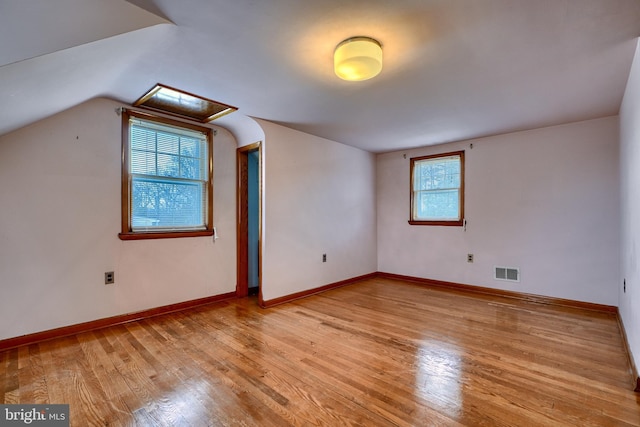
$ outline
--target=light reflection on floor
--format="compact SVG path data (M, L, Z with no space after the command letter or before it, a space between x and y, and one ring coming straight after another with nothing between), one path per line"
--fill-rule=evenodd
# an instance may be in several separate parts
M428 401L430 406L449 417L455 418L462 413L463 398L461 389L462 385L461 376L463 365L458 348L452 344L434 340L424 341L416 355L415 372L415 391L416 395Z

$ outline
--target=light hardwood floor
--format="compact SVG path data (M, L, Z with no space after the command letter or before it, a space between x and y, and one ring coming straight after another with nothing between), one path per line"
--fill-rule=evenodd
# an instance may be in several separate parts
M615 314L545 305L422 286L379 277L269 309L259 309L255 299L241 299L0 352L0 403L69 403L73 426L284 426L289 425L442 426L613 426L640 425L639 395L631 391L629 369Z

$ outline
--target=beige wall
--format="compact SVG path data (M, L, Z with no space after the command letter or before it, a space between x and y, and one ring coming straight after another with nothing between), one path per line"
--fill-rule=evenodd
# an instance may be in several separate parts
M621 283L618 284L620 299L619 309L626 330L629 346L634 357L636 366L640 368L640 225L638 221L640 217L640 43L636 51L620 113L621 141L620 157L621 161L621 193L622 197L621 234L621 260L622 280L626 280L626 293Z
M265 132L264 159L265 166L263 248L263 298L268 300L377 271L376 270L375 156L367 152L335 142L293 130L262 120L257 120ZM322 256L327 253L327 263L322 263Z
M618 118L607 118L444 145L377 155L260 120L256 121L264 133L263 156L263 298L269 300L377 271L421 277L613 305L618 305L619 253ZM214 143L214 221L220 237L215 243L209 238L121 241L117 237L120 225L120 119L113 110L121 104L100 98L0 137L0 314L0 339L232 291L236 285L235 138L220 127ZM466 149L468 229L408 226L409 192L409 157L459 149ZM492 280L493 265L521 267L522 281L514 284ZM103 285L103 272L115 270L116 285ZM628 114L635 114L635 99L630 97ZM466 253L475 253L475 263L467 264ZM627 308L627 319L635 319L633 312Z
M0 339L7 338L101 318L233 291L236 285L235 174L235 140L229 132L220 128L214 142L214 222L220 237L214 244L211 238L194 238L134 241L120 241L117 236L120 229L120 182L121 118L114 112L121 104L105 99L96 99L0 137ZM104 286L104 271L115 271L115 285Z
M117 238L120 225L120 118L113 111L122 104L107 99L97 99L0 137L0 197L3 202L0 212L0 283L3 297L0 301L0 339L21 335L207 296L233 292L236 284L235 138L221 127L214 142L214 222L220 238L214 243L210 238L122 241ZM265 132L264 143L263 296L267 300L376 271L375 206L375 160L372 154L260 120ZM103 285L103 273L115 270L116 284L108 286ZM322 263L322 253L327 253L328 263Z
M610 305L618 305L619 255L618 118L610 117L601 119L438 146L381 154L377 159L378 270L385 272ZM446 152L465 149L466 165L466 208L467 230L457 227L409 226L409 159L416 156ZM520 267L521 282L513 283L493 280L493 266ZM467 263L467 253L474 253L475 263Z

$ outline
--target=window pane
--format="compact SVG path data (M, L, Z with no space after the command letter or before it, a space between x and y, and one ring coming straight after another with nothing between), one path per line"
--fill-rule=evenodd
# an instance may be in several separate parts
M158 132L157 135L158 145L157 149L159 153L175 154L179 154L179 144L180 138L176 135L162 132Z
M201 163L199 159L188 157L180 157L180 177L184 178L193 179L202 179L204 174L200 165Z
M163 154L158 154L157 157L158 158L157 175L161 176L174 177L179 177L179 157L171 155Z
M446 158L442 159L428 160L416 162L415 169L415 175L414 189L419 190L431 190L451 188L458 188L460 185L460 163L459 158Z
M432 220L455 219L459 219L459 190L437 190L435 191L422 191L417 193L416 207L416 220Z
M200 141L192 138L182 137L180 145L180 155L185 156L196 157L200 157Z
M144 150L155 151L156 132L148 129L143 128L139 126L133 125L131 128L131 150Z
M132 173L137 174L156 174L156 156L155 152L141 151L132 151L131 156L131 169Z
M204 187L202 183L190 183L142 179L134 177L132 183L132 228L158 227L162 228L189 227L205 227L203 203L204 197Z

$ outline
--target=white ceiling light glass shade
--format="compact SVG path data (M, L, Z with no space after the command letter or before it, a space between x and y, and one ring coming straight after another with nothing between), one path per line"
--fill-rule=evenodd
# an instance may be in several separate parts
M377 40L367 37L352 37L341 42L336 48L334 54L334 70L336 75L342 79L350 81L360 81L369 79L379 74L382 68L382 49L381 45Z

